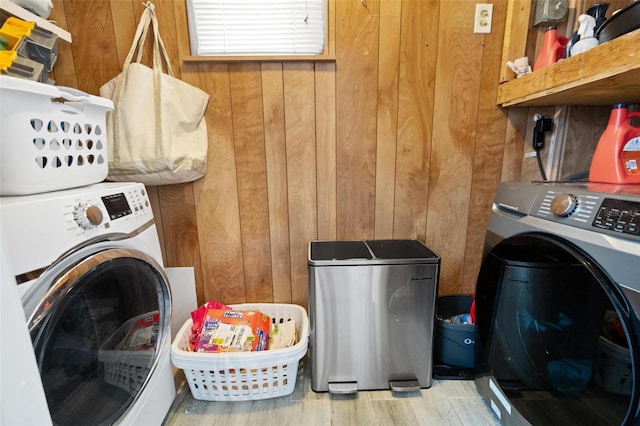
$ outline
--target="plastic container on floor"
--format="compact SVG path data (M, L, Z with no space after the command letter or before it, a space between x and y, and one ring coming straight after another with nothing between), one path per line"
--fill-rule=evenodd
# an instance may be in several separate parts
M456 366L468 368L473 368L475 360L475 338L476 326L470 324L450 323L437 319L436 327L435 358L443 363ZM473 296L461 295L455 295L453 296L443 296L438 298L437 307L438 316L449 317L456 315L469 313L473 300Z

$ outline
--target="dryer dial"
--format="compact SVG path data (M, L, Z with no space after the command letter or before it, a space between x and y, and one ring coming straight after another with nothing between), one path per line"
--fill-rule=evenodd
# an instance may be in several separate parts
M95 227L101 224L103 220L103 214L99 207L94 205L80 204L74 208L74 219L82 229L90 229Z
M551 211L555 216L564 217L570 216L576 209L578 205L578 199L575 195L571 194L562 194L557 196L552 200L551 205Z

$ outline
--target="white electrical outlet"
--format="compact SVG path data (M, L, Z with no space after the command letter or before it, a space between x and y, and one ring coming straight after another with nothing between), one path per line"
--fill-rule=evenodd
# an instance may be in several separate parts
M479 34L487 34L491 33L491 29L493 12L493 4L476 4L476 10L474 22L474 33Z

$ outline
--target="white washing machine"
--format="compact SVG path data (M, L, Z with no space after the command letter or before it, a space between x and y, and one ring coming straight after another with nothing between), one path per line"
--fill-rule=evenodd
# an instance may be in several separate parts
M152 211L144 185L136 183L103 183L85 187L36 195L0 198L1 269L1 395L0 424L160 425L176 395L170 357L171 293L163 267L160 247Z

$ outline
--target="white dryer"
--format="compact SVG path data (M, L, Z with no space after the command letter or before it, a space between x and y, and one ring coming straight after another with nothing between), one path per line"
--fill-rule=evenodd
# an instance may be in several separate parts
M163 267L160 247L151 207L144 185L136 183L102 183L81 188L35 195L0 198L0 230L2 237L2 353L1 359L2 401L0 420L6 424L77 424L90 425L113 424L160 425L176 395L169 350L170 340L171 294ZM15 311L15 305L23 307L24 314L15 327L7 326L5 317ZM33 400L23 397L31 393L36 396ZM14 357L5 356L11 350Z

